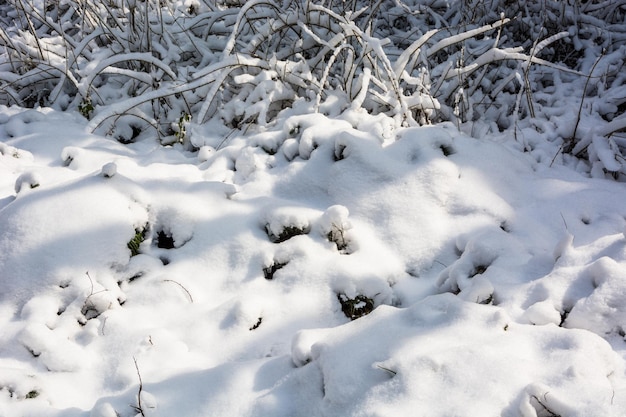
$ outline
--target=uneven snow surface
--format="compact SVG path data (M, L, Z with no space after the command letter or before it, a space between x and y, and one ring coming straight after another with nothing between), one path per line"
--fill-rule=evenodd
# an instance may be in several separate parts
M618 417L626 416L626 238L626 188L607 179L590 179L550 159L557 149L516 150L515 142L468 138L449 125L394 130L386 120L351 110L333 119L317 114L293 116L268 129L226 139L195 132L196 153L144 139L127 145L86 133L86 121L76 114L0 107L0 416L126 417L137 416L231 416Z

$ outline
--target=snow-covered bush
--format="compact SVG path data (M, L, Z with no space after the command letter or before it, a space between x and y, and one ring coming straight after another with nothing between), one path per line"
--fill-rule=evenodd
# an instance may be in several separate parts
M530 130L550 131L564 153L586 159L596 171L622 172L624 140L614 134L625 129L624 58L626 53L625 2L512 2L504 0L457 0L446 2L417 0L364 2L286 0L276 3L261 0L237 1L128 1L122 0L41 2L32 0L8 0L0 9L0 104L16 104L27 107L44 106L76 110L91 120L89 128L107 132L125 143L137 140L145 131L167 144L181 142L193 147L191 123L202 125L211 119L228 129L244 129L271 124L285 108L334 116L351 109L390 115L398 126L450 121L473 134L514 129L518 139L528 151ZM572 102L580 103L578 112L572 112Z
M524 87L526 97L526 112L535 119L529 119L531 127L541 132L554 130L554 136L564 154L586 161L592 174L604 176L606 172L615 176L624 171L624 139L617 133L626 127L624 112L626 105L624 66L626 55L626 31L622 23L626 17L626 1L570 3L550 1L540 4L526 4L523 13L533 18L519 19L518 27L526 33L544 33L555 41L546 46L541 42L533 45L533 54L560 65L564 65L576 71L558 71L533 68L529 69L529 80Z
M78 2L71 0L48 6L25 0L11 0L3 14L13 23L3 30L5 82L2 90L6 101L26 105L52 105L77 108L86 116L98 107L131 97L137 98L104 113L113 118L128 112L163 130L162 117L176 121L182 114L199 113L199 123L222 109L225 123L235 126L246 120L263 124L275 113L299 98L312 99L316 110L330 91L340 91L347 103L376 112L385 111L406 121L415 120L425 123L439 106L431 93L430 73L438 64L452 62L449 45L461 48L464 40L490 32L507 21L497 16L486 26L452 31L441 27L422 33L420 25L410 32L417 21L404 28L408 38L398 43L378 36L390 23L396 27L405 22L399 18L388 21L396 8L384 1L370 8L355 2L350 10L340 3L325 7L310 2L286 1L279 6L257 0L246 2L242 7L198 6L190 7L179 1L157 7L153 2ZM505 58L489 53L476 62L465 56L463 68L438 72L444 81L490 62ZM410 17L420 11L416 4ZM428 48L430 40L438 41Z

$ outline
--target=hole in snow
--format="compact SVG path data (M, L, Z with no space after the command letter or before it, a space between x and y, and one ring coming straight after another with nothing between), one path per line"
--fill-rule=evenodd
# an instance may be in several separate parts
M141 272L138 272L129 278L128 277L128 282L132 282L138 279L144 275L144 272L140 271ZM122 283L120 281L120 283L118 285Z
M410 267L405 270L405 271L407 274L413 278L420 278L420 275L418 271L413 267Z
M475 266L473 270L470 272L469 276L470 278L484 273L488 269L489 265L477 265L479 266Z
M443 155L447 157L455 153L456 153L456 151L452 146L445 144L440 144L439 147L443 154Z
M560 313L561 319L560 324L559 322L559 327L563 327L566 321L571 309L567 308Z
M486 299L482 300L483 301L477 300L478 305L479 304L488 305L497 305L494 299L494 295L492 292Z
M40 356L41 354L41 352L36 351L27 346L25 346L28 351L32 356L36 358Z
M346 145L344 144L337 144L334 151L333 158L335 162L343 160L346 156L344 152L346 149Z
M141 127L137 125L130 125L124 129L120 129L116 136L116 138L120 143L124 144L128 144L133 143L142 131Z
M33 399L38 397L39 396L39 392L36 390L31 390L26 394L25 399Z
M163 231L159 231L158 233L157 231L157 246L158 248L167 249L172 249L176 246L174 246L174 241L173 237L169 234L168 234Z
M277 153L277 149L273 146L272 146L265 144L261 146L261 149L266 153L271 156L276 154Z

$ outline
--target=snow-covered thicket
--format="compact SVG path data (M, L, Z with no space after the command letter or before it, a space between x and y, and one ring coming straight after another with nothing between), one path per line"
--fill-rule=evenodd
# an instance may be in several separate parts
M624 1L584 2L431 1L340 1L318 2L287 0L277 3L260 0L245 1L87 1L65 0L58 2L10 0L0 8L0 43L5 47L0 59L0 103L32 107L37 105L76 110L91 119L90 128L113 135L123 142L133 141L143 133L159 136L163 143L186 142L192 134L189 125L211 121L235 130L267 126L286 108L330 114L360 108L394 117L398 126L450 121L476 136L514 128L521 144L529 151L537 131L560 143L562 153L590 161L589 171L618 173L623 170L623 139L614 133L624 129L626 31L623 24L626 14Z

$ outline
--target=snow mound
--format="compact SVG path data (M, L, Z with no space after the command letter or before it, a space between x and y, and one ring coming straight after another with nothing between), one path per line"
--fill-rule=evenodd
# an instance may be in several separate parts
M479 416L490 415L535 417L544 415L591 416L620 416L623 408L615 381L623 374L623 361L606 342L583 330L567 330L553 325L545 326L520 325L513 322L503 309L466 302L449 294L430 297L406 309L380 307L368 316L338 328L301 330L294 337L291 356L226 364L202 371L186 373L143 387L159 406L146 411L147 415L196 414L202 410L251 416L385 416L408 415L419 409L428 409L428 415L442 416L447 415ZM117 397L104 399L95 406L91 416L107 416L111 409L118 410L128 403L135 404L132 392ZM184 405L179 402L181 395L187 398Z
M315 406L324 416L373 415L383 416L406 415L428 404L429 415L455 415L472 416L491 415L514 416L558 415L577 416L601 416L618 415L622 411L612 401L616 392L611 379L623 373L623 362L607 343L584 331L570 331L553 326L531 326L515 324L502 309L465 302L449 294L431 297L404 310L382 306L365 318L340 328L323 330L304 330L297 334L292 345L292 358L295 364L319 376Z
M0 119L0 128L15 134L0 141L0 416L31 415L97 417L149 415L322 416L409 415L418 410L431 417L500 415L504 417L586 416L621 417L626 406L624 285L626 193L619 183L586 178L560 164L550 168L512 146L467 137L450 125L400 129L388 120L348 110L333 118L321 114L289 116L279 124L225 138L207 137L197 153L180 144L167 147L147 139L125 144L87 134L74 118L48 109L34 113L3 109L9 116ZM50 141L50 126L59 130L59 137Z

